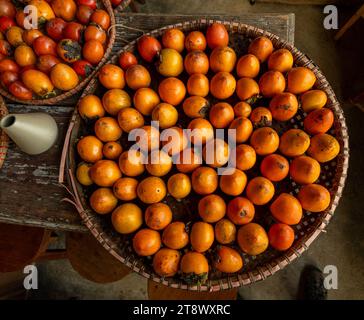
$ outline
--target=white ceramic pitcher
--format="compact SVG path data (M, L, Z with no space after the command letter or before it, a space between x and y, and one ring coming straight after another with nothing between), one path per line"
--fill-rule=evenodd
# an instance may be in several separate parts
M58 134L58 128L54 119L49 115L45 113L28 113L24 114L10 114L2 118L0 122L0 128L5 131L8 136L14 141L23 152L33 155L42 153L48 150L56 141Z

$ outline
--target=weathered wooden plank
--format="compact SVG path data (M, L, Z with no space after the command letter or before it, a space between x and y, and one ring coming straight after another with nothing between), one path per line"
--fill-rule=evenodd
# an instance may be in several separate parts
M10 113L37 112L46 111L54 117L57 123L59 130L59 135L56 143L49 151L37 156L31 156L23 153L11 142L9 148L4 164L0 172L0 220L4 222L45 226L50 228L81 231L87 230L82 224L80 219L70 204L60 201L68 195L63 188L58 184L59 162L65 134L73 107L65 106L23 106L11 104L8 107Z
M60 201L68 195L64 188L58 185L58 167L65 134L74 107L78 99L77 95L57 106L27 106L8 103L9 113L42 112L47 112L54 117L60 130L58 140L52 148L43 154L36 156L30 156L23 153L11 142L6 160L0 172L0 222L23 224L70 231L87 231L75 210L70 204ZM118 51L123 44L121 37L129 41L142 34L123 27L127 26L148 31L170 24L201 18L213 18L239 21L265 29L293 42L294 38L294 15L266 14L262 15L254 14L248 14L237 16L207 15L179 15L129 14L118 14L117 21L123 25L117 25L117 38L114 52Z
M261 28L273 33L294 44L294 14L288 14L266 13L264 15L251 13L247 14L233 15L184 15L180 14L174 15L167 14L163 15L153 14L133 14L123 13L116 16L117 23L116 32L116 41L114 50L121 48L125 43L142 35L143 31L147 32L167 25L174 24L186 21L200 19L214 19L235 21L240 22Z

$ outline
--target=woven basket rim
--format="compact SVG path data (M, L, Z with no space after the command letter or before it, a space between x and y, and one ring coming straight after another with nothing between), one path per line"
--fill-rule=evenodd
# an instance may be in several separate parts
M331 219L338 205L345 184L349 162L349 137L344 115L339 103L330 85L316 64L290 43L267 31L243 23L227 21L216 19L198 19L165 26L147 33L147 35L160 36L164 30L171 28L181 28L185 31L190 26L198 25L200 27L208 25L214 22L218 22L227 26L229 31L242 32L249 37L256 37L264 35L274 41L276 47L290 49L295 59L300 58L299 65L310 68L316 75L318 82L317 88L324 90L329 97L327 105L334 111L336 121L334 125L341 146L339 155L337 157L337 169L334 179L335 183L332 188L334 193L330 205L320 216L312 227L312 231L295 241L293 246L279 257L261 265L249 272L245 271L231 276L226 276L219 280L208 280L204 285L187 285L181 281L177 282L172 279L165 279L145 271L143 267L136 266L137 261L131 261L127 258L122 257L117 251L117 247L103 232L98 230L98 225L94 223L87 212L92 212L87 203L81 203L80 198L81 186L75 186L74 195L79 202L78 211L86 226L101 244L117 259L136 272L147 278L170 287L194 291L218 291L246 285L263 280L285 267L301 255L327 226ZM67 168L67 180L69 184L74 184L70 162L74 154L74 143L68 143L66 164ZM71 120L70 126L73 131L77 130L80 118L76 108ZM111 58L109 62L114 62L121 53L134 47L139 38L122 48L118 53ZM94 77L85 89L82 96L92 93L98 81ZM86 204L86 210L82 205Z
M114 10L117 14L117 12L121 12L123 11L130 5L131 1L132 0L123 0L122 3L115 7Z
M0 129L0 169L1 169L5 160L8 148L9 143L9 139L7 135L4 130ZM8 114L8 110L3 98L0 95L0 120L5 116Z
M109 0L101 0L103 4L104 8L108 13L110 17L110 28L108 32L108 43L104 55L102 59L94 69L90 75L85 78L74 88L68 91L62 93L54 97L49 98L45 99L39 99L23 100L19 99L14 96L9 92L1 87L0 88L0 94L5 97L14 102L31 105L53 105L57 103L61 102L67 99L80 92L89 82L97 73L110 57L113 47L115 40L116 34L116 30L115 26L116 22L114 13L113 9Z

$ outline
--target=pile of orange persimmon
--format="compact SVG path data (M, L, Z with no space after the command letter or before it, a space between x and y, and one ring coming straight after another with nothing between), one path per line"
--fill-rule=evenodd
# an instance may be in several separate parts
M35 97L40 98L48 98L62 92L68 91L76 87L82 79L86 77L103 58L108 37L107 31L110 26L110 16L105 10L97 8L97 0L54 0L50 1L38 0L31 0L25 4L34 6L37 10L37 28L26 29L31 20L29 16L24 13L24 7L16 8L10 0L0 0L0 82L3 88L9 91L14 97L24 100L29 100Z
M243 266L242 252L254 256L261 254L270 246L276 250L285 251L291 247L295 238L293 226L299 224L305 210L319 214L328 208L331 200L330 193L324 186L316 183L320 176L321 164L332 160L339 154L340 147L336 138L327 133L334 123L334 113L326 107L327 97L324 91L313 89L317 77L306 67L295 67L292 53L285 49L274 50L272 43L267 37L259 37L252 40L246 53L239 57L229 45L229 34L222 24L214 23L207 28L206 34L196 30L186 34L177 29L166 30L160 40L147 34L139 39L136 52L122 52L117 65L107 63L99 72L99 81L106 90L101 99L94 95L87 95L80 100L78 107L81 117L92 123L94 134L82 137L77 144L78 154L83 161L77 168L77 178L80 183L91 188L90 205L97 214L110 216L114 229L121 234L131 234L133 250L140 256L153 256L153 266L156 273L165 278L178 274L189 283L203 282L211 269L226 273L238 272ZM173 221L172 209L165 201L166 196L179 200L193 196L199 198L193 221ZM121 143L121 137L140 127L146 132L149 158L156 157L158 161L143 163L143 154L139 152L129 153L127 147ZM190 129L200 129L199 137L205 146L201 154L192 151L187 158L183 156L188 140L181 124ZM290 122L301 107L306 115L303 122L304 130L292 127L279 135L273 126L282 122ZM267 230L255 221L255 209L263 205L276 221ZM223 138L218 145L214 129L235 129L236 147L233 151ZM287 193L276 193L278 183L291 180L300 186L297 196ZM236 167L230 175L217 175L217 169L228 162L230 155L236 155ZM174 147L163 151L166 141L160 142L159 137L166 129L176 133L166 142ZM215 144L213 161L206 162L206 145ZM163 76L157 82L157 92L151 88L152 74L148 69ZM151 120L159 121L159 130L151 125ZM174 164L171 157L177 157L181 163Z

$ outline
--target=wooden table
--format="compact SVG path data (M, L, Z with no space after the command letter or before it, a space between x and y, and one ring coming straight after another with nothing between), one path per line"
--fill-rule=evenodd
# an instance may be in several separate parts
M59 128L59 136L56 144L46 153L36 156L30 156L23 153L11 142L4 165L0 170L0 222L39 226L52 229L83 232L87 231L75 209L70 204L60 201L68 195L64 188L58 184L58 173L59 161L65 135L70 117L79 97L75 96L59 105L55 106L31 106L8 103L9 113L47 112L55 118ZM117 15L117 32L114 52L118 51L126 41L131 41L142 34L122 26L128 26L138 29L149 31L165 25L201 18L212 18L224 20L235 20L261 28L276 34L292 43L294 42L294 14L245 14L238 16L204 15L200 16L180 15L166 15L134 14L129 13Z

